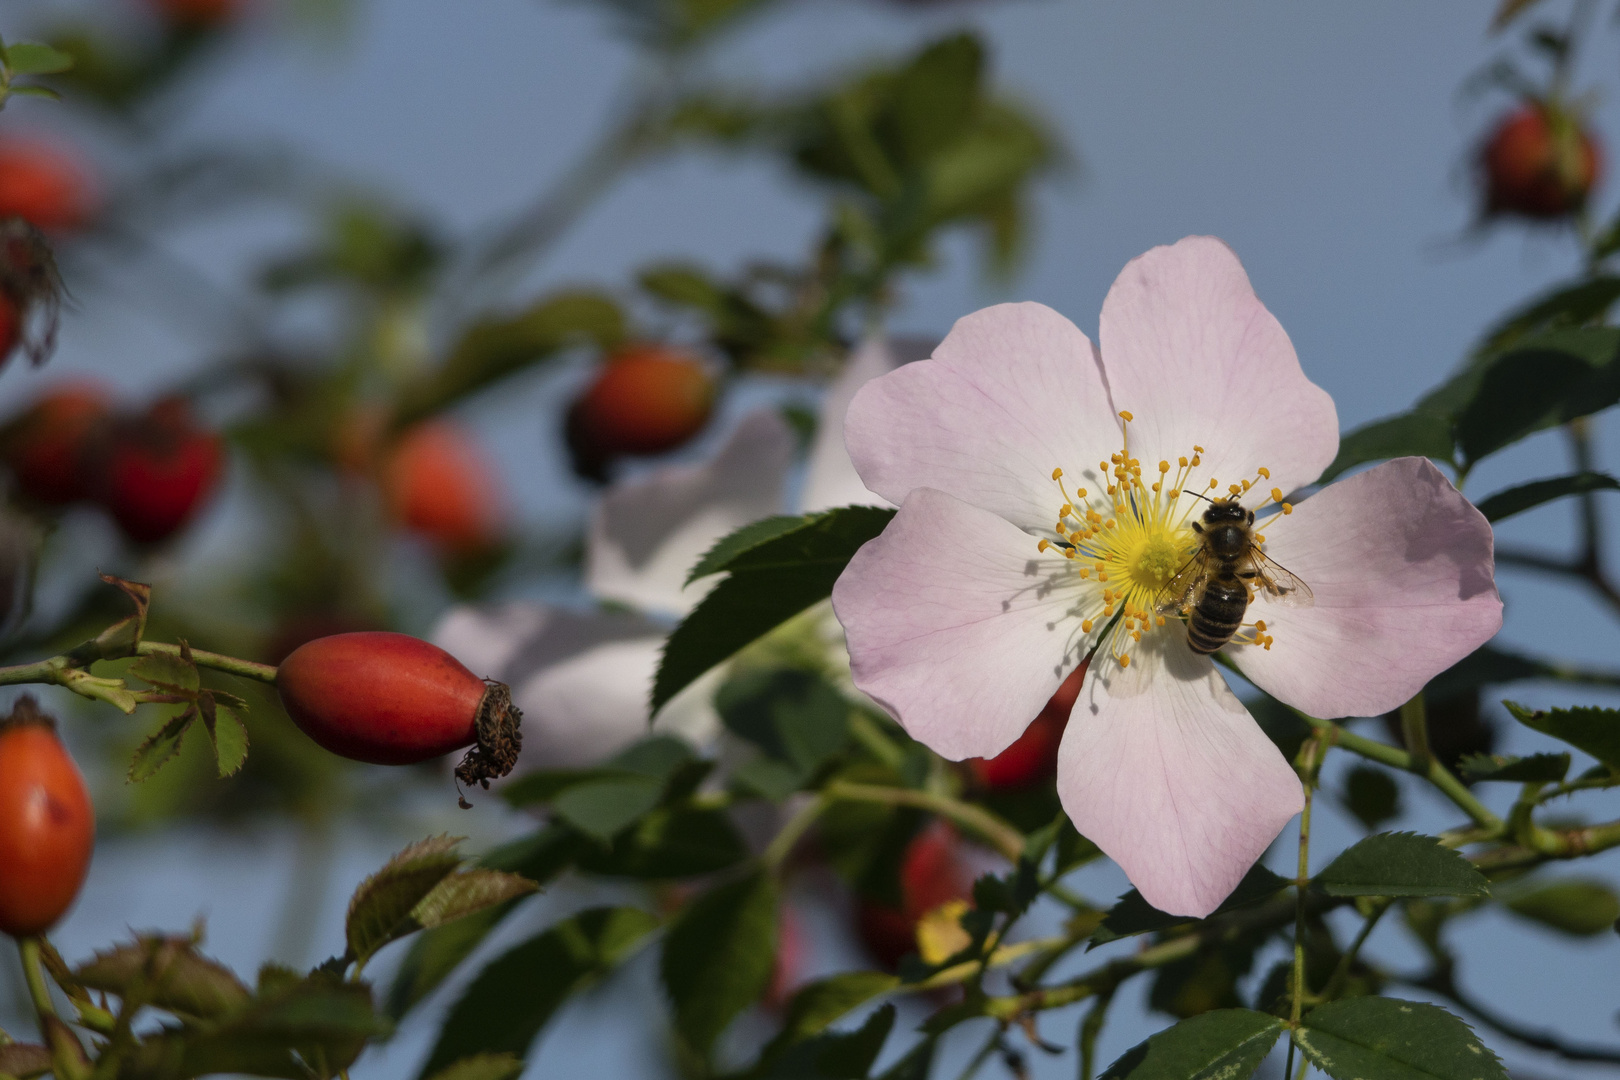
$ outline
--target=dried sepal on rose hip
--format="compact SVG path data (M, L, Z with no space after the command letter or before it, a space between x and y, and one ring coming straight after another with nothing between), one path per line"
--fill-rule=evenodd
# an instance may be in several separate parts
M56 734L54 720L40 712L32 696L18 698L9 717L0 721L0 931L18 938L43 933L60 920L73 903L86 876L94 846L95 824L93 808L80 771Z
M284 707L295 723L321 747L351 760L384 765L416 764L471 746L456 771L458 781L487 788L490 780L506 776L515 766L521 744L521 711L512 705L508 686L478 677L445 651L421 639L394 632L367 631L333 635L308 642L290 653L278 668L277 686Z
M18 350L36 367L44 363L54 351L64 288L50 246L41 232L22 217L0 217L0 368Z

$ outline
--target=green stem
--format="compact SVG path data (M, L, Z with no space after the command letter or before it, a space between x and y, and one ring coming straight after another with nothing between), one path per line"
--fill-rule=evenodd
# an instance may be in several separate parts
M1401 706L1399 712L1403 741L1411 759L1410 769L1420 775L1426 775L1434 758L1428 738L1425 699L1421 691Z
M1293 949L1292 996L1290 1018L1291 1025L1297 1027L1301 1018L1303 1004L1306 993L1304 940L1306 929L1306 893L1309 881L1309 840L1314 776L1307 776L1304 781L1304 803L1300 820L1298 847L1298 873L1296 885L1295 928Z
M804 806L787 821L762 854L761 861L766 868L774 873L779 870L804 834L814 822L830 805L830 800L823 796L818 796Z
M275 666L243 660L221 654L192 649L189 656L197 666L216 670L273 685L276 680L278 670ZM137 647L137 656L165 655L177 657L181 655L181 646L143 640Z
M53 1073L57 1080L79 1080L87 1074L82 1061L83 1051L72 1032L57 1014L46 983L41 963L41 941L36 935L18 940L19 952L29 993L38 1016L42 1040L49 1049L53 1065Z
M827 799L878 803L912 807L929 811L951 820L985 840L1011 861L1017 862L1025 849L1025 837L1014 827L995 815L983 809L934 792L833 780L822 790Z
M1427 768L1422 770L1415 769L1412 755L1406 751L1350 732L1335 722L1316 718L1294 710L1300 718L1327 737L1330 742L1360 756L1403 770L1419 772L1479 825L1500 836L1504 821L1486 807L1442 764L1431 758Z
M1366 918L1362 927L1348 949L1342 954L1328 982L1324 987L1321 995L1324 1000L1333 1000L1343 988L1348 979L1349 973L1360 950L1374 928L1391 905L1391 901L1385 900L1374 901L1373 910Z
M1095 1073L1095 1061L1096 1043L1106 1018L1107 1010L1113 999L1114 991L1111 989L1098 994L1092 1006L1087 1012L1081 1024L1078 1039L1080 1058L1079 1080L1091 1080Z

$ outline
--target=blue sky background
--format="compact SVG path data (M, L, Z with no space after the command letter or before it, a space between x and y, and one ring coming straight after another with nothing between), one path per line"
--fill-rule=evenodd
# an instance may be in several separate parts
M1501 100L1465 101L1457 88L1493 55L1482 6L1373 2L1328 6L1246 0L1216 5L1016 0L943 6L798 0L747 26L713 56L714 70L741 80L786 87L969 24L990 40L996 79L1043 114L1076 152L1081 167L1041 191L1030 261L1012 284L993 288L975 271L967 241L950 246L940 273L911 282L893 328L939 335L959 316L997 299L1040 299L1094 333L1103 293L1128 258L1189 233L1215 233L1236 248L1262 297L1292 336L1307 373L1334 396L1345 429L1401 409L1448 372L1496 315L1576 268L1574 245L1554 233L1473 229L1466 155ZM520 0L376 0L361 4L347 40L329 48L264 27L214 61L173 139L295 145L340 175L377 188L455 232L494 222L526 202L586 147L608 114L633 55L588 5ZM696 154L657 164L616 186L524 285L622 281L645 260L679 254L726 271L755 256L799 257L820 223L819 200L769 164ZM290 834L141 838L103 845L83 900L56 935L64 952L79 956L130 926L178 929L207 914L215 954L246 970L274 951L297 846ZM1470 922L1463 981L1482 996L1541 1024L1593 1041L1617 1043L1618 939L1569 942L1494 914ZM57 358L43 375L10 370L0 380L4 411L52 377L85 370L144 392L201 364L226 338L160 317L142 297L82 289ZM500 462L519 513L535 523L579 515L587 493L568 476L555 443L556 416L579 372L560 372L466 411ZM571 1005L548 1034L529 1075L657 1075L658 1008L650 967L644 960L613 987ZM1612 665L1614 621L1576 591L1505 572L1509 643L1545 656ZM164 239L175 255L221 283L239 282L260 257L306 235L303 219L265 210L193 227ZM347 891L422 822L406 821L396 835L338 834L329 889L304 898L317 945L297 960L314 961L338 941ZM1558 436L1547 433L1478 467L1467 490L1476 500L1512 482L1568 471ZM1167 1020L1144 1014L1142 981L1117 1005L1101 1046L1106 1061ZM1567 507L1509 522L1502 540L1560 550L1573 541ZM1606 23L1594 35L1581 75L1612 101L1620 68L1620 38ZM432 1030L421 1017L355 1078L407 1075ZM178 558L177 566L228 558L234 526L229 500ZM811 899L805 914L825 969L854 961L836 917ZM1447 804L1407 784L1420 829L1454 823ZM3 122L29 128L63 123L62 111L27 101ZM1316 850L1330 854L1355 835L1343 814L1327 811ZM490 837L510 827L487 809L438 824ZM1394 964L1410 945L1391 919L1368 947ZM1124 890L1118 872L1098 867L1078 882L1095 897ZM111 164L120 160L117 142L93 125L75 127ZM1072 1045L1075 1013L1042 1019L1045 1037ZM1072 1076L1074 1059L1032 1055L1037 1076ZM544 902L543 920L584 900L566 885ZM1523 1069L1523 1076L1577 1075L1590 1070L1548 1062ZM1614 425L1598 423L1600 461L1616 462ZM1530 703L1568 699L1554 687L1515 688ZM1598 127L1620 147L1620 118L1599 108ZM1517 1064L1536 1060L1499 1037L1486 1038ZM1613 852L1579 868L1614 878ZM1529 749L1538 737L1509 729L1508 750ZM412 610L425 621L442 600L428 595Z

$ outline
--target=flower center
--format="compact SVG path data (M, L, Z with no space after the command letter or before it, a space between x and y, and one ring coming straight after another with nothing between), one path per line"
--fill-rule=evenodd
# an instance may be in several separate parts
M1063 500L1052 536L1039 540L1040 552L1057 551L1072 563L1083 594L1076 609L1085 638L1110 636L1110 651L1121 666L1129 666L1131 648L1148 631L1167 625L1167 617L1186 618L1172 606L1182 597L1169 595L1167 587L1197 557L1202 542L1192 523L1210 497L1186 491L1187 483L1201 463L1202 447L1196 446L1173 467L1169 461L1158 462L1158 479L1144 482L1140 461L1130 456L1128 427L1133 414L1120 412L1124 425L1123 449L1097 465L1104 489L1094 497L1083 487L1069 494L1061 467L1052 471ZM1254 480L1229 485L1226 499L1239 500L1270 474L1261 467ZM1270 647L1262 624L1250 624L1233 640ZM1290 511L1279 489L1270 489L1283 514ZM1214 492L1220 484L1212 477L1203 490ZM1252 537L1257 545L1265 540L1257 533Z

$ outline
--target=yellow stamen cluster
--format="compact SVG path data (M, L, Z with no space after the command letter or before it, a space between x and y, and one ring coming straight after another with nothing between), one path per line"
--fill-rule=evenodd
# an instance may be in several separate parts
M1061 466L1051 472L1062 498L1052 537L1039 539L1037 551L1063 554L1080 581L1095 581L1098 587L1087 590L1077 608L1081 634L1106 633L1108 652L1123 667L1129 667L1131 649L1150 630L1165 627L1168 618L1158 610L1167 601L1166 586L1198 551L1200 541L1190 525L1202 513L1203 497L1181 500L1194 471L1200 467L1205 448L1194 445L1192 455L1157 462L1157 478L1144 481L1141 461L1130 454L1129 426L1133 414L1120 411L1124 432L1121 450L1097 465L1104 489L1094 501L1085 488L1068 489ZM1241 629L1235 641L1269 648L1272 640L1262 620ZM1262 466L1253 479L1226 487L1231 499L1241 499L1272 475ZM1282 514L1292 513L1279 488L1269 489ZM1219 481L1210 477L1204 491L1219 490Z

